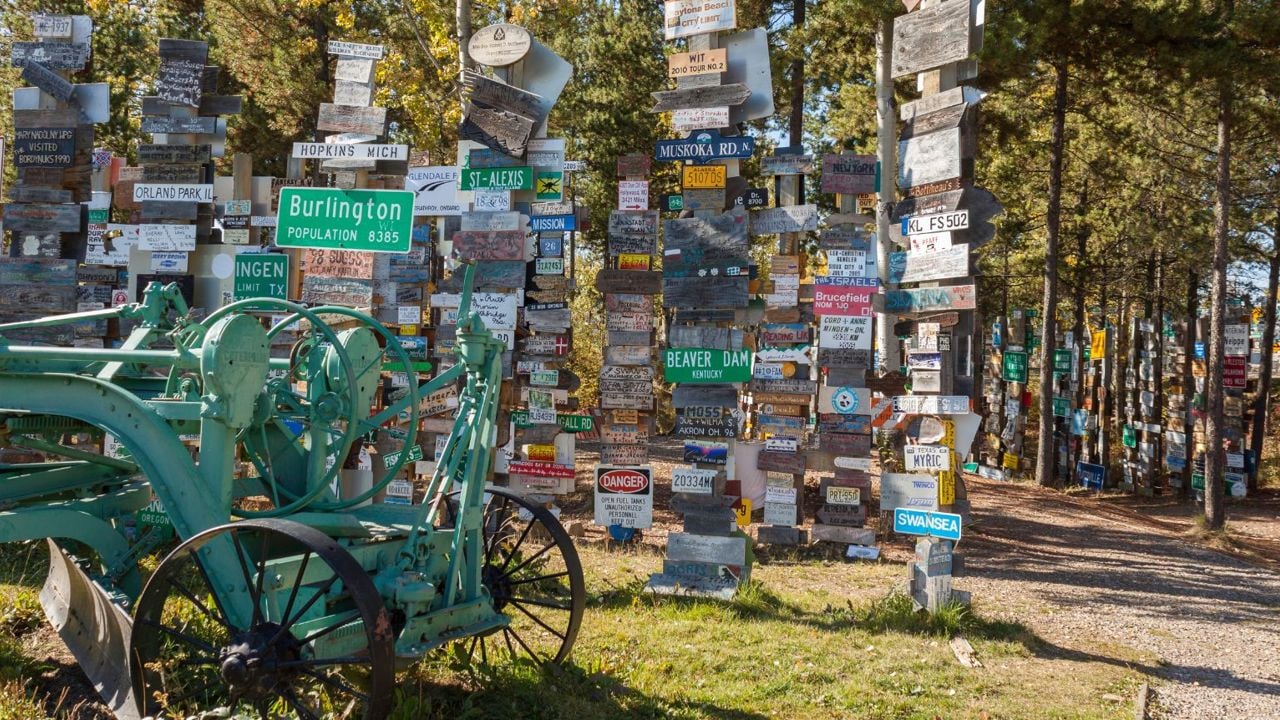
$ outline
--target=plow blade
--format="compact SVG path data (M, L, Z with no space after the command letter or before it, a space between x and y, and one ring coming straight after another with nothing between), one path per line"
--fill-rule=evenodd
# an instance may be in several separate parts
M130 679L128 656L131 633L131 619L121 607L112 601L84 572L75 561L52 540L48 540L50 555L49 575L40 593L40 601L46 615L104 701L120 720L139 720Z

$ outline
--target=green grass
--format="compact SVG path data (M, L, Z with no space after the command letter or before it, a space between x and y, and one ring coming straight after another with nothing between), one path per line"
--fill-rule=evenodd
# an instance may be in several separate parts
M1131 717L1131 707L1102 698L1109 693L1129 698L1142 679L1125 647L1112 652L1091 648L1092 656L1062 651L1040 641L1025 626L955 605L932 617L913 611L910 599L901 593L903 567L888 563L846 563L816 554L782 553L755 568L752 580L731 603L643 594L644 581L661 563L652 550L611 550L586 545L581 551L589 592L588 609L571 664L547 670L521 664L467 666L446 651L432 655L410 671L398 686L395 720L425 719L638 720L661 718L723 720L854 718L870 720L922 720L984 717L1091 720ZM40 547L34 559L0 549L0 596L6 597L0 636L0 719L75 715L56 711L56 690L29 681L39 670L23 652L20 637L34 631L34 592L40 583ZM972 643L983 668L965 669L953 657L947 640L959 631Z

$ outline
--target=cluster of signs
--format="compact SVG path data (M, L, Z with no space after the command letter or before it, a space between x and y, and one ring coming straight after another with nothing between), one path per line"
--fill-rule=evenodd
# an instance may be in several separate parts
M1034 338L1029 322L1033 313L1020 309L1012 309L1007 317L997 317L993 322L987 339L988 351L982 379L982 396L985 405L984 440L977 454L987 476L1003 478L1020 467L1027 416L1031 398L1026 386L1029 371L1028 360Z

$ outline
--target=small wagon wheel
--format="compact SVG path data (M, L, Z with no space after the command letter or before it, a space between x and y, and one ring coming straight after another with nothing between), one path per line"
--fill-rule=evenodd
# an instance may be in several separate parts
M513 659L528 658L539 664L560 663L567 659L575 642L585 608L585 585L580 560L571 539L557 518L549 510L507 490L494 488L487 490L483 516L483 543L482 582L490 593L495 609L507 615L511 622L507 627L487 635L464 638L456 647L473 662L489 663L504 654ZM454 515L457 502L450 502L448 515Z
M391 618L367 573L347 551L321 532L292 521L256 518L213 528L189 538L164 559L149 580L136 605L130 650L130 671L140 715L183 717L217 707L230 708L237 717L382 720L391 708L395 674ZM219 578L225 592L215 594L210 566L215 561L234 570L235 579Z

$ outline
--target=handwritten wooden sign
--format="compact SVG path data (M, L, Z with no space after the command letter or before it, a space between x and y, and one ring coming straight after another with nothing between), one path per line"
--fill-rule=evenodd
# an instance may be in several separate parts
M663 291L662 274L654 271L618 270L605 268L599 271L596 278L596 289L603 293L623 293L647 295L653 295Z
M164 117L142 117L141 122L141 131L149 133L213 135L217 132L218 124L218 119L214 117L192 117L186 118Z
M3 206L4 229L20 233L57 233L61 232L74 233L80 231L83 206L75 204L70 205L38 203L10 203Z
M751 231L753 235L762 235L782 233L813 231L817 229L818 210L816 205L806 204L807 205L787 206L756 211L751 214Z
M671 119L673 128L678 132L692 132L705 129L729 127L730 121L730 113L728 105L723 107L697 108L689 108L674 110Z
M751 91L745 84L733 83L723 85L709 86L652 92L655 103L650 112L664 112L678 109L729 106L735 106L741 104L751 96Z
M814 164L812 155L802 154L779 154L761 158L761 174L766 175L780 175L807 174L813 171Z
M969 310L976 309L975 285L952 286L889 291L883 295L885 311L893 313L916 313L947 310Z
M825 154L823 158L823 171L820 190L825 193L855 194L870 193L877 191L876 183L879 173L876 155L836 154Z
M88 43L44 42L12 42L11 61L13 66L21 68L28 62L37 62L52 70L82 70L89 59L90 48Z
M65 102L71 99L74 91L74 86L64 78L38 62L28 61L23 66L21 76L24 81L40 89L57 100Z
M644 177L648 175L651 169L652 159L647 155L642 153L619 156L616 161L616 173L619 178L632 177Z
M155 93L162 101L175 105L198 108L203 90L204 69L208 54L208 43L197 41L164 38L159 40L159 53L161 60L156 80Z
M967 59L972 52L973 3L968 0L953 0L895 18L893 29L892 78L899 78Z
M668 71L668 77L676 79L693 76L724 72L727 68L727 49L722 48L694 52L676 53L667 57Z
M15 166L19 168L41 167L60 168L73 167L75 159L75 129L70 127L52 128L18 127L14 131L14 146Z
M319 114L316 127L320 131L341 132L348 132L373 135L382 135L386 126L386 108L378 107L361 107L342 105L331 103L322 103L319 108Z

